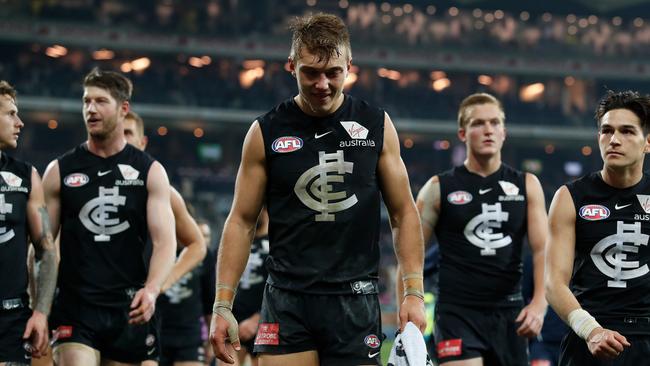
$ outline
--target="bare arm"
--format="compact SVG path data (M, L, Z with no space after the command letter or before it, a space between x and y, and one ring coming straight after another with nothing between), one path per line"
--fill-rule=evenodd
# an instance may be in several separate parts
M575 237L576 211L570 193L566 186L562 186L556 193L550 207L549 220L549 232L546 251L546 274L545 278L546 294L548 301L558 315L578 333L581 325L596 322L589 319L588 313L582 311L581 307L569 287L573 269L573 264L575 257ZM615 358L625 347L630 345L624 336L614 331L604 329L596 323L597 327L583 336L587 342L589 350L597 358ZM571 319L573 314L578 314L582 312L584 321L580 321L572 325Z
M210 340L215 351L215 356L226 363L233 363L234 359L226 352L225 344L227 337L236 349L239 349L237 323L232 316L231 309L235 289L246 265L255 231L257 219L262 207L267 179L263 138L259 124L254 122L248 132L244 141L241 161L235 185L234 197L231 211L226 221L219 249L217 263L217 285L215 301L215 314L212 318L210 334Z
M147 178L147 221L148 229L153 245L153 250L151 255L148 275L144 287L138 291L132 300L129 324L142 324L149 321L155 310L155 302L164 282L169 275L175 259L175 235L174 220L170 202L170 185L165 171L160 163L154 162L150 167Z
M426 326L423 302L423 281L422 277L423 269L424 248L420 220L411 192L407 172L400 155L399 142L394 126L387 113L385 117L384 142L383 149L379 159L378 170L384 200L388 209L393 236L394 245L398 263L404 275L403 280L406 295L400 308L400 330L410 320L423 331ZM422 295L408 296L419 292Z
M569 288L569 284L572 274L575 255L575 210L571 196L567 188L563 186L556 193L551 204L549 218L549 233L547 241L547 250L545 282L547 299L560 318L567 322L568 314L573 310L580 308L579 303Z
M427 246L430 242L434 232L439 217L440 209L440 184L438 176L433 176L420 190L417 197L416 204L419 214L423 235L424 245ZM398 264L396 280L396 291L397 303L400 303L403 297L403 285L401 268Z
M548 229L548 223L544 195L540 182L535 175L526 172L527 212L527 232L533 258L534 293L530 304L523 309L517 318L521 324L517 332L520 336L531 337L538 336L541 331L542 326L547 307L547 303L545 297L544 282L545 246Z
M48 212L45 207L45 201L42 182L37 171L33 167L31 177L31 190L27 204L26 211L29 234L34 247L36 260L39 264L39 269L36 279L36 297L33 315L28 321L24 335L25 338L32 338L32 345L35 350L34 354L37 358L46 351L48 334L47 319L51 306L56 286L58 270L58 262Z
M171 204L172 211L175 221L176 237L179 244L185 247L176 261L169 276L163 285L161 290L163 292L169 288L183 276L201 263L206 256L207 250L205 241L198 225L189 213L186 205L182 197L178 191L170 186Z

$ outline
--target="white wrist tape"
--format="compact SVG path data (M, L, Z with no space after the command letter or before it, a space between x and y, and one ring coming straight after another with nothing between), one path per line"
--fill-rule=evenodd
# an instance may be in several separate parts
M574 310L569 313L568 318L569 325L576 334L583 339L586 340L593 330L601 326L588 312L583 309L579 308Z

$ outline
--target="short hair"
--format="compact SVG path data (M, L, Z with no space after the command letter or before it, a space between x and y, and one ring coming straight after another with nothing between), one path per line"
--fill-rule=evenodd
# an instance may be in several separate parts
M83 84L84 87L93 86L107 90L114 99L119 103L130 100L133 87L131 81L126 77L120 73L113 71L105 71L95 67L84 77Z
M351 59L351 49L349 33L345 24L340 17L330 14L318 13L318 14L299 17L292 20L289 28L292 32L292 44L289 58L295 60L299 58L303 49L307 49L311 53L315 55L319 61L329 62L330 58L334 56L341 56L340 47L343 47L347 53L347 60Z
M627 109L633 113L639 118L642 130L646 134L650 133L650 97L647 95L642 95L635 91L629 90L620 92L616 92L612 90L608 90L606 95L598 102L595 114L595 118L597 122L597 126L600 128L602 117L608 112L615 109Z
M500 101L496 98L490 94L486 93L475 93L465 98L461 103L459 108L457 117L459 128L465 128L469 122L469 112L470 108L477 105L486 104L492 104L496 105L499 109L501 113L500 117L502 122L505 122L505 113L502 105Z
M136 128L138 133L142 136L144 136L144 122L142 118L136 113L131 110L129 110L129 111L125 116L125 120L127 119L131 119L135 121Z
M13 86L10 85L7 81L1 80L0 81L0 95L6 95L10 97L15 103L16 101L16 97L17 93Z

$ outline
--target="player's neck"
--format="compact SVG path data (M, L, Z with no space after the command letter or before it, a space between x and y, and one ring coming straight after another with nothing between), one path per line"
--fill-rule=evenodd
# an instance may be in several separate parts
M118 153L124 149L126 145L126 140L122 137L116 135L118 134L114 134L105 139L100 139L88 136L87 142L88 151L95 155L99 156L103 158L109 157L114 155Z
M617 169L604 166L600 173L604 182L609 185L616 188L627 188L635 185L640 182L643 176L643 172L642 165L631 167L624 167Z
M500 154L496 154L491 156L478 156L468 153L467 159L464 162L464 166L472 173L485 177L490 175L497 171L501 166L501 159Z

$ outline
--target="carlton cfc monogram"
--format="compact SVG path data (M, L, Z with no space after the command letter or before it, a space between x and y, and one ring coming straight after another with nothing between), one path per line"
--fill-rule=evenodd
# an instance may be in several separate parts
M332 213L345 210L355 205L358 201L356 195L347 197L347 191L332 192L333 188L332 183L344 183L344 173L352 174L354 163L344 161L344 152L338 149L337 152L328 154L323 151L319 151L319 164L309 169L302 174L297 181L295 186L294 191L301 202L311 209L320 213L315 215L315 221L335 221L335 217Z

